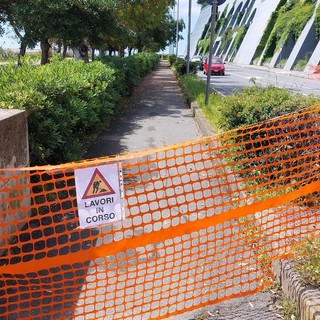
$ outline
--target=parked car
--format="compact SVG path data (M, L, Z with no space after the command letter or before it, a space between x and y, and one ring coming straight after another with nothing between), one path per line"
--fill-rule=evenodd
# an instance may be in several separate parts
M211 73L209 74L214 74L225 75L225 68L224 63L221 57L218 57L214 56L213 58L212 56L211 69ZM207 74L208 72L209 57L205 57L203 65L203 70L204 74Z
M202 60L202 57L200 56L195 55L195 57L194 55L191 59L191 62L199 62L199 64Z

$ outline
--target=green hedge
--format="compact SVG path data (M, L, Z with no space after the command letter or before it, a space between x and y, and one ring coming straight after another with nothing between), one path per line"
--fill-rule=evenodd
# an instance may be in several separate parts
M170 56L169 58L169 62L176 75L179 76L183 75L187 73L187 61L181 58L176 59L176 57L174 56ZM192 73L196 73L200 66L200 63L198 62L193 62L189 61L189 72Z
M205 92L206 86L205 82L201 80L194 75L185 75L180 78L180 84L184 93L187 97L187 99L195 101L204 112L207 118L216 132L218 133L238 128L242 126L250 125L285 114L292 112L311 106L320 102L319 98L313 95L305 96L301 94L292 94L284 89L278 88L273 86L263 87L256 85L252 87L244 87L241 92L236 92L231 96L222 97L212 91L209 97L208 105L205 107Z
M112 118L119 113L119 102L122 97L129 95L145 74L155 67L160 58L155 54L139 54L134 56L125 58L113 58L109 61L97 61L86 64L81 61L52 59L52 63L42 66L26 63L20 67L9 65L0 68L0 109L25 109L28 113L28 122L30 157L31 165L54 164L79 160L84 153L86 144L90 138L107 128Z

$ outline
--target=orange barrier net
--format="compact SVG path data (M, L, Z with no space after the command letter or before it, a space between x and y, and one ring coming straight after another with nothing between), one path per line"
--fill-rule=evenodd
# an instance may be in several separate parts
M270 265L272 260L287 256L295 243L307 236L316 236L319 232L319 187L320 109L314 109L237 130L151 151L58 166L1 170L0 191L1 224L0 291L0 319L161 319L210 304L259 291L271 281ZM126 215L121 220L80 229L77 196L79 192L75 177L76 170L96 168L94 172L106 165L116 163L119 170L119 180L123 185L123 197ZM97 184L105 184L99 192L107 196L113 187L106 176L100 175L98 180L83 180L85 185L83 199L95 200Z

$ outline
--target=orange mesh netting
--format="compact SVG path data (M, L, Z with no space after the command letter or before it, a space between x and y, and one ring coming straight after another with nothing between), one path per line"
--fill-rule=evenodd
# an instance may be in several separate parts
M316 236L319 232L319 186L320 109L314 109L248 127L156 150L57 166L1 170L0 191L1 224L0 289L0 319L161 319L210 304L259 291L269 283L271 260L287 256L295 243L307 236ZM75 170L97 167L116 162L121 172L125 213L123 220L87 228L79 228ZM108 191L108 181L105 181L104 193Z

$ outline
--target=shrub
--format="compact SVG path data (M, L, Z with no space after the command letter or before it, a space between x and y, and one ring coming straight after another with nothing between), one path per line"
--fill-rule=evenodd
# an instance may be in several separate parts
M176 74L179 76L183 75L187 73L187 61L183 60L185 59L178 58L173 64L173 68ZM197 70L199 66L199 64L195 62L191 62L190 60L189 65L189 72L191 73L195 73Z
M315 96L311 95L306 97L301 94L292 95L292 94L284 89L275 87L273 86L263 87L256 85L252 87L245 87L242 92L234 92L234 95L226 97L217 105L209 105L210 112L214 115L213 119L215 128L218 132L231 130L243 126L254 124L268 119L299 110L319 102L319 99Z
M0 74L1 79L0 94L0 108L8 108L25 109L28 113L28 124L30 152L30 160L32 164L55 163L62 161L71 161L79 159L83 151L81 144L83 137L89 132L96 132L103 128L109 115L113 113L114 106L119 97L112 87L113 70L99 62L88 64L71 60L55 61L50 64L43 66L24 65L20 67L9 66L1 69Z
M131 90L149 70L154 67L160 58L154 54L142 54L120 60L116 59L105 63L98 61L86 64L81 61L67 60L60 61L54 57L51 63L43 66L36 66L31 63L25 63L20 67L9 65L0 68L0 108L7 109L25 109L28 113L28 122L30 157L31 165L52 164L79 160L83 154L89 137L97 134L108 127L111 120L118 112L118 104L121 97L130 94Z

